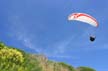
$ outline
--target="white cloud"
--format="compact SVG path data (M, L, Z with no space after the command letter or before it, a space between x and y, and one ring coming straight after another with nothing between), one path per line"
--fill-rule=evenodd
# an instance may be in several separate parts
M79 57L66 55L54 55L56 56L52 55L47 57L56 58L62 58L65 59L63 58L68 59L79 59Z
M78 58L74 56L66 55L67 51L68 53L68 48L70 44L71 44L73 39L77 37L78 36L74 35L70 37L66 39L65 38L62 42L61 40L57 42L50 46L48 47L52 47L52 49L46 50L48 49L44 50L45 55L48 57L62 58ZM50 50L50 51L49 52L49 50Z
M12 37L21 42L24 46L33 50L36 52L40 53L41 52L43 51L41 49L37 47L37 42L34 46L34 39L33 41L34 35L32 35L27 32L28 30L26 27L26 26L22 21L20 18L20 16L13 15L9 17L10 26L9 24L10 30L10 37ZM35 37L36 39L36 36ZM36 40L35 41L36 43Z

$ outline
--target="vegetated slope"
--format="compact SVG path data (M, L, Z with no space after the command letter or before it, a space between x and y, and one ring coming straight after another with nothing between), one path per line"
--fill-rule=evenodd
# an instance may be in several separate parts
M4 43L0 42L0 71L95 71L94 69L87 67L81 67L75 68L69 65L62 62L56 62L48 60L44 55L30 54L16 48L10 47L11 46L6 46Z

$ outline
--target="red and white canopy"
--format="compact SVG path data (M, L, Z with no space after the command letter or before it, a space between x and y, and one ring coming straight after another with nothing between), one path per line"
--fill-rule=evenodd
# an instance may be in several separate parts
M95 27L98 27L98 21L97 23L96 19L89 15L84 13L74 13L68 16L68 20L75 20L87 23Z

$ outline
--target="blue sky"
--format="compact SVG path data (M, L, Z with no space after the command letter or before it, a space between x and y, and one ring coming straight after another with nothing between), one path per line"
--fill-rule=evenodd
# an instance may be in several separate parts
M0 3L0 40L4 42L5 42L5 44L19 48L28 52L45 54L49 59L57 61L62 61L74 66L74 67L83 66L88 66L94 68L98 71L108 71L108 46L108 42L107 38L108 34L107 32L108 28L107 29L108 23L107 25L108 19L107 21L108 15L108 1L106 0L58 0L1 0ZM89 14L95 17L99 23L99 27L95 28L91 26L84 23L75 21L71 22L68 21L67 18L69 14L73 13L76 12L81 12ZM96 41L92 43L89 41L89 37L91 33L96 35Z

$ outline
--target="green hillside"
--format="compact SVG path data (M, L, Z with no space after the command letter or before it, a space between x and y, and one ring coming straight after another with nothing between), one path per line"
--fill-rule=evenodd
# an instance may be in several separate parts
M48 60L44 55L30 54L27 53L19 49L14 48L9 46L6 46L4 43L0 42L0 71L97 71L93 69L88 67L82 67L74 68L74 67L69 65L62 62L56 62Z

